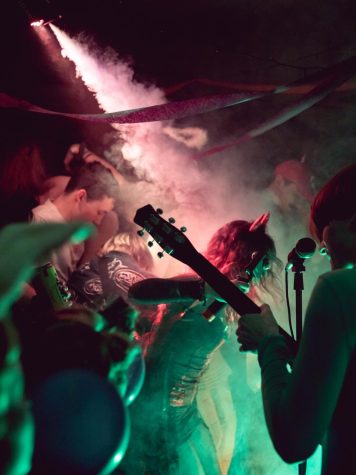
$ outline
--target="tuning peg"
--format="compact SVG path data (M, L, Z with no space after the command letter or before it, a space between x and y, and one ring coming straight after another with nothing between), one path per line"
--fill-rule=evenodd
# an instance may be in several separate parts
M147 243L148 247L152 247L154 244L154 242L152 241L148 241Z
M138 230L137 233L140 237L144 236L144 229L140 229L142 230Z
M157 254L158 258L163 258L164 254L163 252L158 252Z
M163 215L163 210L161 208L157 208L156 210L157 214L161 215L162 213Z
M187 231L187 228L184 226L183 225L180 229L180 231L184 233L185 232Z
M174 224L175 223L175 219L172 217L171 216L168 220L169 223Z

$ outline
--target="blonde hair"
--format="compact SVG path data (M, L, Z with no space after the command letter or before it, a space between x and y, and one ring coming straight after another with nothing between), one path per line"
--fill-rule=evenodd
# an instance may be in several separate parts
M117 251L129 254L143 270L150 271L153 267L153 258L146 244L143 239L133 232L123 232L115 235L105 242L98 253L99 257L101 257L112 251Z

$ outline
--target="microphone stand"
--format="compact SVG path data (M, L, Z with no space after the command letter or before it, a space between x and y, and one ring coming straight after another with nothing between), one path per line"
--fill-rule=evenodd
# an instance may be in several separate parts
M295 293L296 315L296 344L298 349L302 337L303 323L302 318L303 314L302 309L302 291L304 290L303 271L305 272L304 259L296 255L293 261L293 265L291 269L294 274L294 287ZM298 475L305 475L306 473L307 464L306 460L298 464Z

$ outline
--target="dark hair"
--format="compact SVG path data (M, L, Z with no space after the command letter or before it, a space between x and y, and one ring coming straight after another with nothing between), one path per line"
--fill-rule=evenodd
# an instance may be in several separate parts
M87 195L89 201L102 199L105 197L111 197L116 201L118 196L119 188L118 184L111 172L111 171L99 163L89 163L75 170L66 187L64 192L69 193L79 189L86 189Z
M13 154L9 155L1 164L0 183L0 190L5 197L12 197L17 191L31 197L35 196L43 182L47 177L46 171L39 147L33 143L20 145Z
M356 163L346 167L341 170L323 186L316 196L311 207L310 222L311 233L321 241L324 229L332 220L346 220L352 218L356 212Z

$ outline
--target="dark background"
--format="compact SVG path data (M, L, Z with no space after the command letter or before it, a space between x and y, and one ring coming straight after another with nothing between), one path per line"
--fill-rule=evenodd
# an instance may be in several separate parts
M161 0L52 0L20 1L6 0L2 2L1 48L2 70L0 84L2 91L52 109L71 112L101 112L94 99L74 74L74 66L68 62L68 78L57 74L34 30L29 26L30 18L51 19L63 15L55 24L72 36L84 32L102 48L109 46L115 49L121 58L131 62L137 81L151 83L163 89L185 80L204 78L223 82L261 84L284 84L306 76L356 54L356 14L354 1L328 0L321 2L278 0L190 0L173 1ZM319 185L342 166L355 161L356 127L355 88L342 92L337 91L306 112L256 139L239 147L239 156L243 155L249 164L245 179L251 180L262 162L270 170L279 161L304 155ZM41 144L44 156L53 172L59 171L66 146L79 139L86 139L95 149L108 126L79 123L73 120L53 118L1 109L1 148L6 149L29 136L36 137ZM206 128L210 134L207 148L233 140L244 131L255 126L295 98L275 96L252 103L178 121L177 125L197 125ZM195 83L169 96L170 100L201 96L217 92L216 88ZM219 162L234 166L237 149L206 159L206 164Z

